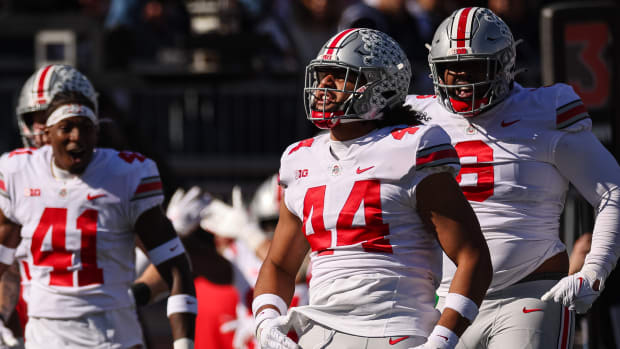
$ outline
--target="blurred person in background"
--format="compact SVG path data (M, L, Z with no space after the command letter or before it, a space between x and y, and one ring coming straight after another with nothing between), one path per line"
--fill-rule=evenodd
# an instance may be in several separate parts
M278 62L282 61L284 65L276 65L272 67L297 72L301 71L307 62L312 59L317 51L336 29L339 15L348 0L272 0L266 6L269 10L264 19L257 24L257 32L270 36L280 52L286 54L286 59L282 60L280 54L273 58Z
M95 106L87 96L75 91L61 91L55 95L47 109L45 134L50 145L14 156L2 167L1 236L3 258L0 272L4 272L21 237L30 271L29 304L26 337L28 347L36 348L69 346L90 347L105 345L122 348L142 346L141 329L136 316L134 299L127 293L134 278L134 235L139 235L153 262L172 291L167 308L176 348L193 348L193 336L196 301L184 249L159 206L163 198L160 181L155 163L140 154L95 147L97 140L97 117ZM51 238L45 239L50 230Z
M232 206L203 192L197 187L193 187L186 192L179 188L172 197L167 209L167 214L187 248L192 262L197 295L200 306L196 324L196 348L251 348L254 343L254 322L251 311L252 295L258 272L269 248L279 213L280 193L276 174L265 180L258 188L252 198L249 212L243 201L239 186L232 190ZM138 304L143 305L158 300L167 290L154 267L149 267L146 272L139 277L132 288L139 299ZM296 288L294 306L307 304L307 286L305 282L305 273L301 272L299 276ZM225 264L219 256L214 255L213 242L218 253L229 262ZM210 242L207 235L211 235L216 240ZM235 286L233 292L226 285Z
M526 0L488 0L488 8L504 20L513 33L514 37L519 39L516 49L520 62L527 68L515 78L523 85L530 86L540 85L541 81L539 38L539 30L537 21L533 22L532 18L538 18L539 8L536 1Z
M318 127L330 132L289 145L282 155L279 177L283 192L279 218L269 252L258 277L252 307L257 327L256 336L263 349L288 348L453 348L461 333L474 318L491 277L490 257L474 214L454 179L460 165L446 133L439 126L422 126L418 113L403 105L411 77L410 65L404 51L387 34L371 29L347 29L328 40L307 67L304 92L306 117ZM442 315L434 308L434 291L440 281L441 248L458 264L459 271L451 287L452 303ZM296 275L310 249L311 255L310 305L288 309L293 295ZM285 335L291 327L299 334L299 345Z
M409 88L410 91L415 91L419 93L430 93L432 89L432 81L428 77L430 72L426 63L426 53L420 49L425 43L430 42L434 29L439 22L430 23L430 14L419 5L417 14L410 12L407 0L364 0L350 5L343 11L338 24L338 31L350 28L365 28L376 29L388 34L397 41L406 54L412 66L414 78ZM430 8L435 5L428 4Z
M0 170L11 162L10 158L29 152L48 143L47 137L44 131L47 117L47 108L56 94L63 91L72 91L79 92L88 98L98 111L97 93L87 77L72 66L56 64L41 67L30 76L22 87L17 101L16 114L18 128L24 147L4 154L0 158ZM27 312L28 293L30 282L30 274L26 246L19 245L15 256L16 262L7 269L0 282L0 316L2 320L0 324L0 345L15 346L16 342L12 340L12 334L10 330L3 328L15 308L19 319L20 328L12 328L21 338L28 319Z
M494 272L493 279L475 322L463 334L457 348L572 348L574 313L585 313L600 293L620 254L619 234L620 226L620 165L591 132L592 122L582 101L570 86L561 84L537 88L526 88L513 80L520 70L516 68L516 44L510 29L501 18L486 8L468 7L454 11L437 29L430 48L429 59L436 95L410 95L406 103L426 114L428 124L439 124L448 133L461 161L461 168L457 180L477 215L490 250ZM570 276L568 255L559 235L560 221L570 182L597 211L592 240L592 247L579 271ZM442 309L448 301L450 283L458 274L458 268L444 255L442 283L437 292L439 296L438 308Z

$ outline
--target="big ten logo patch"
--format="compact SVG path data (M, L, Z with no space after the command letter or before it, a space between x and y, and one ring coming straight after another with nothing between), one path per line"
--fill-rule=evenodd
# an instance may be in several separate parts
M308 169L300 169L295 171L295 179L298 179L303 178L308 176Z

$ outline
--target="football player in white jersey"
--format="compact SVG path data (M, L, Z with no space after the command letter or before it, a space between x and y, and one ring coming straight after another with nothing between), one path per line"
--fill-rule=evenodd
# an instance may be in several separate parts
M41 67L30 76L24 84L20 92L16 109L17 123L24 147L4 154L0 157L0 169L12 157L30 150L26 148L39 148L47 142L44 132L46 115L46 110L55 94L61 91L79 91L91 101L97 111L97 93L88 79L76 69L68 65L54 64ZM24 249L18 248L16 255L16 263L7 270L0 284L0 316L3 320L0 324L0 348L4 345L14 346L10 330L2 328L4 320L8 320L16 305L21 324L24 325L27 320L26 309L30 276ZM21 293L23 302L18 303L20 292L20 278L21 280Z
M586 312L600 292L620 253L619 236L620 168L613 157L591 132L591 120L582 101L569 85L559 84L538 88L526 88L515 82L515 43L511 31L501 19L486 8L473 7L459 9L442 22L437 29L430 48L429 59L436 95L426 96L412 95L407 97L407 104L424 113L429 124L440 124L449 135L461 161L461 170L456 178L477 215L490 250L494 272L493 279L477 319L462 336L458 348L572 348L573 309L580 313ZM570 181L597 211L592 247L580 272L567 276L569 263L565 247L559 237L560 217ZM440 309L446 304L450 283L459 273L449 258L444 258L442 283L438 291Z
M462 332L475 316L490 279L490 258L474 214L454 179L459 167L455 152L446 133L438 126L424 126L419 123L418 114L403 105L411 77L410 65L402 50L393 39L380 31L369 29L346 29L330 39L306 68L305 100L307 118L328 132L290 145L283 153L279 174L284 193L274 238L258 278L252 307L257 325L256 336L262 348L453 348ZM451 287L449 309L441 315L434 307L434 291L439 284L442 248L459 267ZM311 249L310 305L288 309L293 293L295 276L306 254ZM298 345L284 335L292 326L300 336Z
M97 139L97 119L94 103L79 92L64 91L56 94L47 110L45 133L51 145L16 154L0 168L0 274L10 265L20 238L25 244L31 279L26 337L27 348L70 347L96 347L129 348L142 346L142 337L133 299L127 290L134 278L134 238L137 233L149 252L149 256L172 290L168 301L167 312L171 324L175 348L193 348L193 332L197 305L187 259L182 245L160 207L163 198L161 181L155 163L140 154L95 147Z

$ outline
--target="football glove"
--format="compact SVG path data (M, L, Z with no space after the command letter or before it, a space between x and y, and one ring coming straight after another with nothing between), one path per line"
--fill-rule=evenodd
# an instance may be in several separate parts
M602 291L603 285L603 281L602 277L598 277L594 268L589 268L586 264L581 271L563 278L552 288L541 297L542 302L550 300L561 304L570 310L574 310L579 314L585 314ZM598 290L593 289L597 280L599 281Z
M289 328L287 324L287 316L277 316L279 317L270 318L262 321L258 326L256 332L256 337L261 349L299 349L300 347L291 339L287 335Z
M212 198L208 193L202 193L200 187L194 186L186 192L181 188L177 189L171 198L167 208L166 215L170 219L177 234L182 237L187 236L199 226L200 222L200 214L203 208L208 205Z
M17 339L15 337L10 329L5 326L3 321L0 321L0 349L11 348L16 347L19 343Z
M239 303L236 308L236 319L225 323L221 325L220 330L223 333L234 331L233 344L233 348L238 349L246 348L246 344L254 337L254 333L255 325L253 316L243 304Z
M241 191L240 187L234 186L232 192L232 207L219 199L213 199L202 211L200 225L203 229L211 232L219 236L243 240L248 246L254 250L266 239L266 235L261 231L256 222L251 219L243 203Z

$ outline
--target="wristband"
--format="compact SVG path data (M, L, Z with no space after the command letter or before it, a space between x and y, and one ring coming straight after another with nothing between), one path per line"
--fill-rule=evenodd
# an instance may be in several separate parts
M194 349L194 342L192 339L188 338L181 338L173 341L173 349Z
M477 305L469 298L457 293L448 293L445 301L444 308L450 308L456 311L463 317L472 322L478 314L479 309Z
M255 318L254 322L255 326L254 332L257 338L259 335L258 330L262 322L269 319L276 318L281 315L274 309L272 308L266 308L256 315Z
M431 333L428 338L427 343L430 343L434 345L433 348L440 349L453 349L458 344L459 338L454 332L449 329L445 327L440 325L436 325Z
M151 295L151 290L146 284L142 282L137 282L139 283L134 283L131 287L132 294L134 298L135 302L137 306L142 306L147 305L150 299Z
M259 309L266 305L272 305L276 307L279 311L281 316L287 314L288 307L285 301L279 296L275 294L269 293L265 293L258 296L253 300L252 305L252 313L256 314Z
M12 265L15 260L15 255L16 249L14 248L10 248L0 244L0 263L2 263L8 265Z
M197 314L198 310L197 305L197 299L193 296L185 294L179 294L168 297L167 304L167 317L173 314L178 313L190 313Z
M150 260L153 265L158 265L181 254L185 253L185 250L181 241L178 237L176 237L158 246L153 249L148 251L148 255Z

